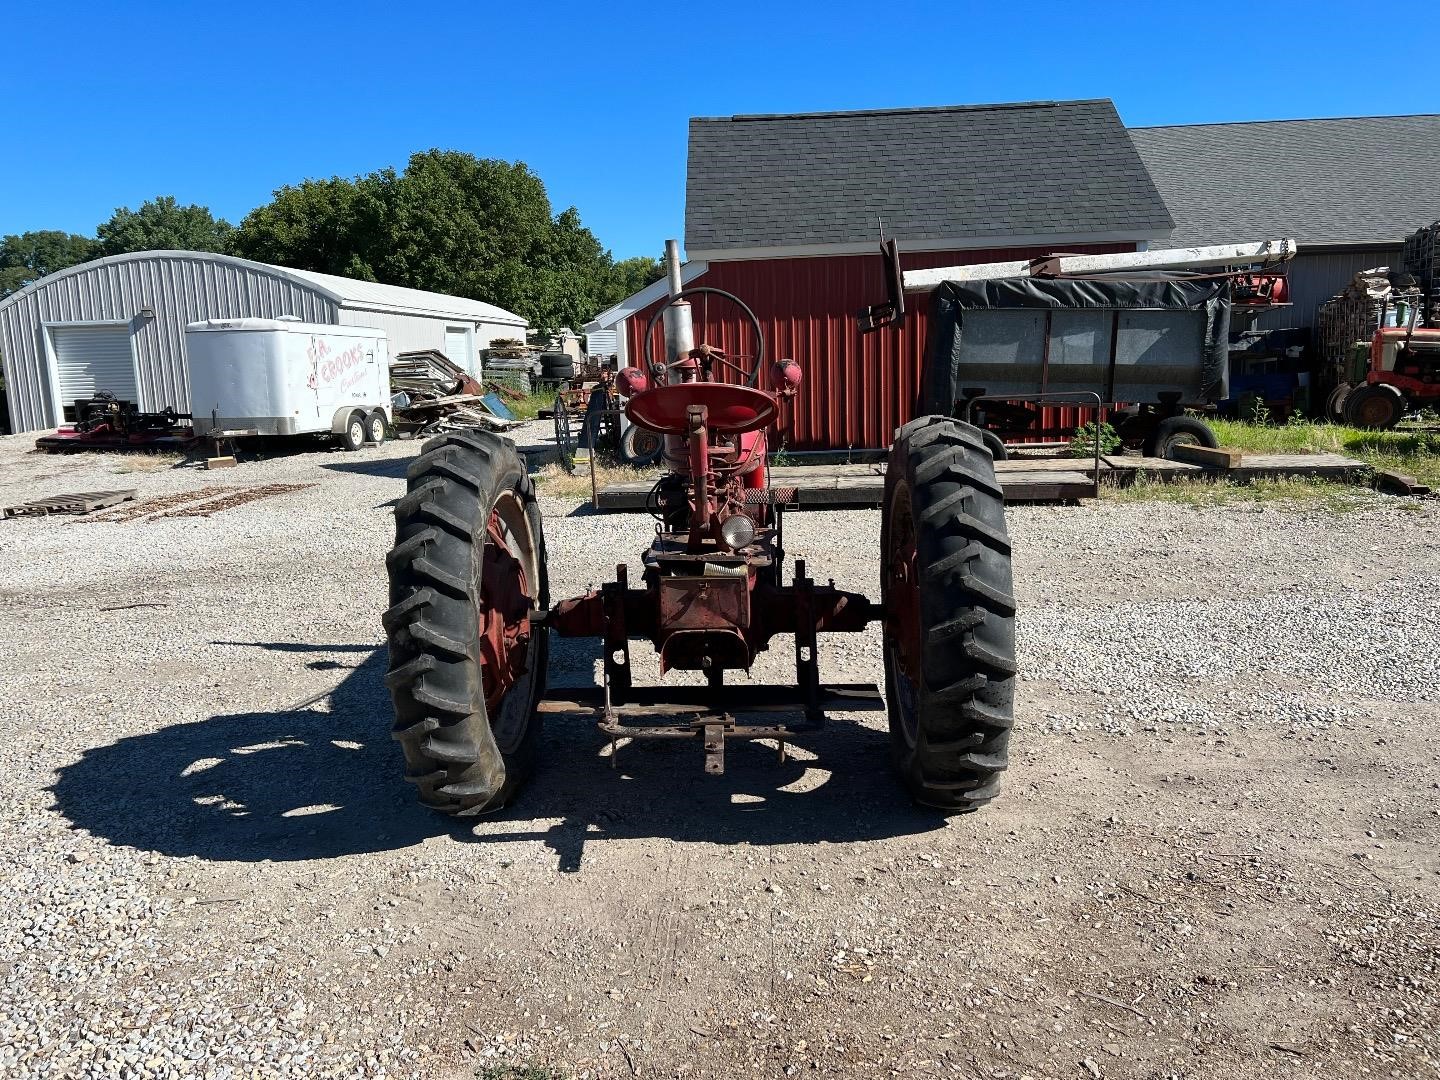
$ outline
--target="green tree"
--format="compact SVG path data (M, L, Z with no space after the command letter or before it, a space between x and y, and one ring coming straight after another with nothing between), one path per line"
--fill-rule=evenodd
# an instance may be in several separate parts
M233 252L244 257L295 268L370 280L377 280L370 258L384 249L386 239L383 228L385 189L396 180L392 169L354 180L338 177L307 181L278 189L271 202L248 213L233 235Z
M55 230L40 230L0 238L0 298L5 296L44 276L97 257L99 253L97 241L91 238Z
M615 262L613 270L613 282L612 291L617 294L608 302L613 304L639 291L653 282L665 276L664 266L662 260L641 256L636 256Z
M262 261L484 300L523 315L537 329L577 328L601 309L628 294L624 285L639 272L630 267L621 275L611 255L582 223L575 207L554 215L544 184L524 163L480 158L458 151L430 150L413 155L402 173L385 169L354 179L313 180L278 190L272 202L247 214L235 236L235 252Z
M188 250L227 253L230 249L234 227L222 219L216 219L207 207L197 205L179 206L174 196L161 196L142 204L138 211L118 207L111 219L96 229L103 255L111 255L150 250Z

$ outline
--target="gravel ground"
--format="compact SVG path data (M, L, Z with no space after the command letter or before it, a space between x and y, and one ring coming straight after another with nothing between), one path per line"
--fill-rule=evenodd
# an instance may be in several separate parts
M101 456L35 457L25 436L0 439L0 504L66 491L135 486L155 513L126 520L0 522L5 663L1 672L0 1074L7 1077L504 1076L503 1066L541 1065L566 1076L1332 1077L1437 1075L1440 797L1436 731L1440 504L1386 501L1346 514L1152 504L1012 509L1023 662L1014 762L1003 797L984 812L948 822L909 806L886 771L883 718L842 720L780 764L763 746L732 748L725 778L703 778L697 747L622 748L616 762L586 724L551 724L541 772L513 809L458 829L414 807L389 730L380 626L391 509L412 444L347 454L310 449L216 474ZM649 526L644 516L603 517L545 499L552 590L558 598L608 579L618 557L636 566ZM877 511L792 514L786 545L844 588L877 589ZM848 682L880 677L877 634L823 640L823 676ZM588 681L599 655L590 643L558 642L551 683ZM194 498L273 484L309 485L199 516ZM761 657L756 680L787 680L791 659L783 647ZM637 678L655 674L653 659L636 649Z

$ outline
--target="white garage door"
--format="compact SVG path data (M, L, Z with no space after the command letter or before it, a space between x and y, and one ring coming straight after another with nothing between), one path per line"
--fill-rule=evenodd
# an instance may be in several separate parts
M61 409L70 408L76 399L91 397L98 391L108 391L118 398L139 403L136 373L131 347L129 326L57 326L50 329L52 348L55 359Z
M471 335L470 327L447 327L445 333L445 346L444 350L446 357L467 371L473 373L475 369L470 345Z

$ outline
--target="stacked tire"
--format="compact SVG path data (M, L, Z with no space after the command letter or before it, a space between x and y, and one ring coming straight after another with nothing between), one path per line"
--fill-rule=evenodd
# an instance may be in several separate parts
M568 354L561 352L546 352L540 354L541 378L548 381L568 381L574 377L575 373L574 359Z

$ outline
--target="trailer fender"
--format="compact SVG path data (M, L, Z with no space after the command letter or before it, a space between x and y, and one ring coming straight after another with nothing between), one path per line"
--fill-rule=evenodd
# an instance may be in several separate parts
M350 404L337 409L333 416L331 428L332 434L340 435L345 433L348 418L357 411L368 417L370 410L355 404Z

